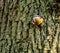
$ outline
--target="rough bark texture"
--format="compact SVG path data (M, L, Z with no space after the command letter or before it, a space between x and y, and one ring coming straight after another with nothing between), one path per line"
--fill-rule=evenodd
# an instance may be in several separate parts
M54 7L53 9L53 0L0 0L0 30L1 28L0 33L0 53L60 53L60 24L55 21L56 16L55 9ZM39 28L39 29L37 28L31 23L32 17L34 13L36 13L40 15L44 20L44 21Z

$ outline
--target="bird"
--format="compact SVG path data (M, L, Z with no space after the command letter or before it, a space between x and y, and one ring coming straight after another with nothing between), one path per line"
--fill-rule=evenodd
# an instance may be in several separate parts
M37 26L43 23L43 18L38 15L39 14L34 14L33 17L32 21L33 25Z

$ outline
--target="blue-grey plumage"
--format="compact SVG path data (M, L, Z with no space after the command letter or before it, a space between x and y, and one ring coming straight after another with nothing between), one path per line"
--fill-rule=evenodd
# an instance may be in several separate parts
M37 14L35 14L34 13L33 18L36 17L41 17Z

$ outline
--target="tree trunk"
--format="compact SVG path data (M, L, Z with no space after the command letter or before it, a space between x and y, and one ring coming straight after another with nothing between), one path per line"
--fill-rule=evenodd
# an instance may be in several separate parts
M0 33L0 53L60 53L60 24L55 21L56 16L55 9L51 8L53 7L52 3L53 5L53 0L0 0L0 30L1 28ZM44 20L42 24L40 25L39 29L37 28L31 23L32 21L31 22L34 13L36 13L40 15Z

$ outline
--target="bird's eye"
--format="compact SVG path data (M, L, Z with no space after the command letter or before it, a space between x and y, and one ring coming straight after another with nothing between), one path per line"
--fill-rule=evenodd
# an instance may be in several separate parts
M31 21L34 22L34 20Z

